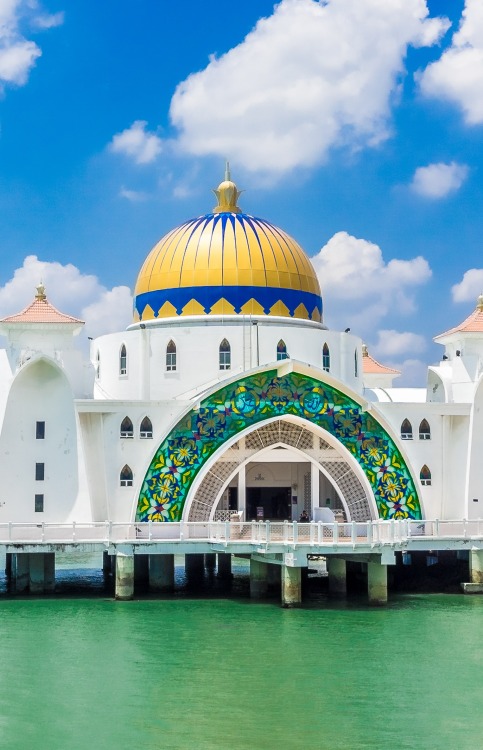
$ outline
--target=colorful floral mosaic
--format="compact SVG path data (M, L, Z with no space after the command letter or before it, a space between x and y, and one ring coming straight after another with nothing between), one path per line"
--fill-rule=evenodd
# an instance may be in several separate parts
M421 511L416 488L407 466L396 444L374 417L346 395L325 383L296 373L278 377L275 370L248 377L225 386L202 401L199 408L191 410L175 427L159 447L145 477L140 494L136 519L140 521L177 521L181 519L186 498L198 473L218 448L243 430L267 419L287 415L300 417L325 430L338 439L360 464L372 488L380 517L384 519L421 518Z

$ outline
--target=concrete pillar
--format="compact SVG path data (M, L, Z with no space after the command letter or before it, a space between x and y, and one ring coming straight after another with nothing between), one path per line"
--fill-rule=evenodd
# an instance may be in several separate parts
M483 550L470 550L470 583L475 584L483 585Z
M134 592L134 555L118 552L116 553L116 559L115 598L119 600L129 600L133 598Z
M169 592L174 590L174 555L170 554L168 555L149 555L149 586L151 590L161 592Z
M136 554L134 557L134 578L135 586L141 586L139 587L147 586L149 581L149 554Z
M113 556L109 554L108 550L103 550L103 564L102 568L104 576L107 576L113 573L113 562L112 558Z
M190 554L185 554L185 572L188 579L194 581L201 579L203 577L204 569L204 555L197 553Z
M16 593L23 593L29 590L29 553L14 553L12 560L12 590Z
M242 520L245 521L247 520L246 513L246 468L244 464L240 469L238 473L238 510L243 512Z
M233 577L232 570L232 558L231 554L223 553L218 553L217 560L218 564L217 569L217 576L221 579L230 579Z
M386 604L388 599L387 580L387 566L379 562L370 562L367 564L368 580L368 593L369 603L373 605L382 605Z
M29 556L29 588L31 593L36 594L40 594L44 593L45 579L45 568L44 553L31 553Z
M301 568L290 567L282 565L281 580L282 584L281 588L282 598L282 605L284 608L288 608L300 606L302 599Z
M5 574L8 580L10 581L12 574L12 565L13 553L6 553Z
M250 594L251 598L263 598L266 596L268 587L268 564L251 558L250 559Z
M281 582L281 566L274 564L267 564L267 580L268 588L274 590L280 590Z
M326 558L327 562L329 585L329 591L331 595L343 597L347 592L347 579L346 560L329 556Z
M320 476L320 472L319 468L317 464L311 463L311 506L310 519L313 520L314 516L314 508L319 508Z
M204 558L204 564L207 571L211 571L212 572L215 570L216 566L216 553L205 553Z
M55 553L44 553L44 593L53 593L55 590Z

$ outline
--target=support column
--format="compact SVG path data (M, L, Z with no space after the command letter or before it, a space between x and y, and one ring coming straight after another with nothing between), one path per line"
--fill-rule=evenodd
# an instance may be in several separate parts
M149 555L149 586L151 590L161 592L171 592L174 588L174 555L171 554L167 555Z
M267 580L268 588L274 590L280 590L281 582L281 566L274 564L267 564Z
M461 587L464 593L469 594L483 594L483 550L470 550L469 561L470 582L461 583Z
M289 608L300 606L302 599L301 568L296 568L283 565L281 575L282 585L281 589L282 595L282 607Z
M326 559L327 563L329 583L329 591L331 595L342 597L346 596L347 590L347 579L346 560L329 556Z
M203 577L204 569L204 555L197 553L192 553L190 554L185 554L185 572L187 577L189 581L195 581L199 580Z
M215 570L216 566L216 553L205 553L204 558L204 563L206 570L212 572Z
M382 605L386 604L388 599L387 582L387 566L379 562L370 562L367 564L368 580L368 592L369 604L376 605Z
M238 473L238 510L244 512L242 517L243 521L247 521L246 514L246 467L244 464L240 469Z
M44 553L31 553L29 556L29 588L31 593L36 594L44 593L45 579L45 572Z
M16 593L23 593L29 590L29 553L14 553L12 560L12 590Z
M113 573L112 557L107 550L103 550L103 563L102 568L104 576L107 576Z
M53 593L55 590L55 553L44 553L44 593Z
M218 553L217 560L218 564L217 571L217 577L224 580L232 579L233 576L232 571L232 558L231 554L225 553Z
M117 552L116 559L115 598L119 600L129 600L133 598L134 592L134 555L120 552Z
M314 509L319 507L320 477L320 471L316 463L311 463L311 504L310 519L313 520L314 516Z
M251 598L263 598L266 596L268 587L268 564L251 558L250 559L250 594Z
M8 581L10 582L12 575L12 573L13 553L6 553L5 574Z
M141 586L139 587L147 586L149 581L149 554L136 554L134 557L134 578L135 586Z

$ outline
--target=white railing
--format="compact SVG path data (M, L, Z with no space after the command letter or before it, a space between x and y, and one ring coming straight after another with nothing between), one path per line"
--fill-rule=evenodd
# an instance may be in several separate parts
M407 545L412 543L436 540L483 540L483 520L425 520L421 521L401 520L336 523L311 522L311 523L257 521L245 522L224 521L161 523L122 523L116 522L59 524L51 523L0 523L0 544L58 544L93 543L106 545L126 542L143 544L150 541L163 542L185 542L194 541L235 545L273 545L307 546L324 548L337 546L344 547L371 547L385 545Z

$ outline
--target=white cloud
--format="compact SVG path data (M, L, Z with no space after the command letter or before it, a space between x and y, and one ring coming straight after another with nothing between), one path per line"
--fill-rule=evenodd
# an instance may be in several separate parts
M65 19L65 15L63 11L52 14L41 14L35 17L32 22L35 27L39 29L46 29L53 28L59 26L63 24Z
M430 279L432 272L426 259L420 256L409 260L392 259L386 262L379 246L366 240L354 237L345 232L337 232L312 260L320 281L325 310L323 319L333 328L344 329L349 326L357 333L370 340L374 328L390 313L407 314L414 312L416 308L415 298L418 287L424 284Z
M420 83L423 93L429 96L449 100L460 106L463 111L466 122L471 125L483 124L483 3L479 0L466 0L459 30L454 34L451 47L443 53L440 59L429 65L420 76Z
M376 357L389 358L397 358L404 354L417 354L423 352L426 348L426 340L422 335L411 332L400 332L393 329L382 329L377 332L377 342L371 347L371 351Z
M132 299L129 287L119 286L109 290L102 285L96 276L82 273L74 264L63 265L57 262L47 262L39 260L34 254L26 257L22 266L15 270L12 278L0 287L0 318L18 312L30 303L34 298L36 285L42 280L46 288L47 297L52 304L63 312L79 317L86 322L86 333L93 337L110 332L122 330L132 322Z
M401 371L402 373L401 377L397 380L396 387L426 387L428 367L426 362L416 358L408 358L399 363L394 363L389 365Z
M131 190L123 187L119 193L120 197L124 198L131 202L142 202L148 199L147 193L140 191Z
M111 151L115 153L121 153L133 159L138 164L146 164L154 161L162 150L162 141L156 134L146 131L147 121L136 120L131 126L120 133L116 134L109 145Z
M452 296L454 302L466 302L470 301L475 302L478 296L483 293L483 269L477 269L473 268L465 272L461 281L452 287Z
M450 193L458 190L466 179L469 171L467 165L451 162L450 164L440 163L434 163L424 167L420 167L416 169L411 185L411 188L420 195L427 197L436 199L445 197Z
M223 158L229 155L245 168L276 176L296 167L311 166L322 161L331 147L346 144L352 148L376 144L387 137L391 102L398 90L407 48L436 43L449 26L446 19L428 17L426 0L283 0L276 6L272 16L260 20L252 32L237 46L219 58L212 58L205 70L191 75L178 86L171 103L170 113L172 121L179 131L176 144L183 152L197 155L216 154Z

